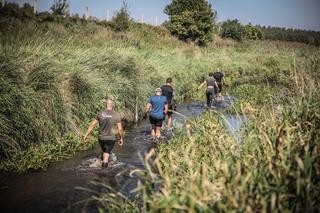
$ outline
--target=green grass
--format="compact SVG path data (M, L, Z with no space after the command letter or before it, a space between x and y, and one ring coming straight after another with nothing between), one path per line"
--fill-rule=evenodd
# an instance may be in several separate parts
M125 121L132 122L134 118L135 100L138 99L138 108L140 116L149 95L153 92L154 88L160 86L167 77L172 77L180 101L187 99L196 99L203 100L204 91L195 91L203 78L220 63L226 75L227 93L239 95L240 100L234 108L234 112L245 106L249 109L259 104L259 107L274 100L279 92L287 96L287 90L296 84L290 80L305 67L312 70L317 70L319 65L319 48L293 43L263 41L259 42L237 43L216 38L208 47L202 48L181 42L174 38L163 27L153 27L143 24L132 24L128 33L114 33L109 27L90 22L73 22L69 21L49 22L16 19L11 17L0 17L0 29L0 64L1 68L0 81L0 139L1 143L0 150L1 158L0 169L8 171L25 171L29 169L46 168L49 163L70 156L77 151L90 147L80 142L86 126L95 113L102 107L102 100L107 96L113 96L116 101L116 107L121 113ZM70 134L73 140L66 140ZM318 74L314 71L313 76Z
M112 197L114 203L110 203L109 194L101 194L103 204L105 209L112 211L116 208L118 212L179 212L183 211L191 212L315 212L319 210L320 182L319 178L320 170L320 157L319 153L320 143L320 106L319 83L310 77L312 70L306 71L297 78L303 83L294 88L281 104L281 109L274 108L274 102L251 104L255 110L238 112L238 114L249 114L250 118L245 127L242 137L243 143L240 143L225 130L222 122L223 116L217 112L208 112L186 124L185 128L178 130L173 138L168 142L159 144L155 153L151 153L145 157L146 170L137 172L141 176L142 184L136 190L141 192L143 205L123 199ZM120 208L122 206L135 205L135 208L128 209ZM261 95L253 92L253 96ZM259 84L255 89L261 89ZM162 187L157 189L157 185Z

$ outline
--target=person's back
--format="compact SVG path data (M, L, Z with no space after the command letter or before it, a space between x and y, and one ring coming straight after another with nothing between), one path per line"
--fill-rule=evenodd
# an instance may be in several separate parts
M156 88L155 93L155 95L150 97L150 99L145 108L145 112L148 113L149 111L149 118L151 125L151 135L160 138L161 134L160 130L162 126L164 118L165 118L165 114L167 114L168 110L167 98L164 96L162 96L162 92L161 88Z
M210 76L210 78L209 76L206 80L207 86L209 88L213 88L215 86L215 82L216 82L215 78L214 78Z
M174 91L172 87L173 86L168 85L164 85L162 86L161 87L163 97L164 95L167 99L169 107L171 104L172 106Z
M223 82L224 74L220 71L220 67L218 67L216 72L212 74L214 75L213 76L217 82L217 86L215 86L215 94L219 96L217 97L219 97L223 96L221 94L223 86Z
M224 76L222 72L218 71L216 71L213 75L213 76L218 83L221 83Z
M167 127L171 127L173 124L173 116L172 118L173 113L176 109L176 99L174 90L172 86L171 87L172 79L167 77L166 84L161 87L162 93L162 95L167 97L168 107L168 114L167 112L168 119L168 123Z
M117 123L121 122L121 119L120 114L112 110L104 109L102 109L96 116L95 118L98 120L99 124L99 139L102 140L115 140L117 139L116 136L118 132L117 127Z
M102 152L102 167L108 167L109 159L112 150L117 139L121 147L123 144L123 131L120 114L114 111L114 103L112 99L108 98L105 103L106 107L98 112L91 122L83 139L86 143L88 140L88 136L99 122L99 134L98 139Z
M153 118L163 119L164 115L164 110L165 106L167 103L167 99L166 97L162 95L161 96L153 95L155 96L151 96L150 101L149 101L152 107L150 112L150 116L155 117Z

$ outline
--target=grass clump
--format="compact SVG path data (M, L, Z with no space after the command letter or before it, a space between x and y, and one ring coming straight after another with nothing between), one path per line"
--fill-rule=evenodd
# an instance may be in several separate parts
M208 112L186 124L184 129L179 130L168 143L160 143L155 153L150 153L146 157L146 171L140 171L142 182L138 189L142 194L142 207L138 210L149 212L178 212L182 211L195 212L271 212L275 211L292 212L316 212L319 208L320 183L319 179L320 169L320 157L319 153L320 143L320 97L318 92L319 84L312 76L313 70L308 70L303 75L293 76L292 82L296 77L299 83L295 85L293 90L288 89L287 95L291 94L281 104L281 108L275 108L272 99L268 102L252 102L252 107L257 110L250 112L249 119L244 129L240 143L223 128L223 116L216 112ZM130 201L119 200L117 205L122 206L118 203ZM273 92L264 92L270 97ZM259 93L251 93L255 98ZM249 114L243 111L238 114ZM153 155L155 160L150 160ZM280 86L278 91L282 91Z
M249 121L246 133L243 137L244 144L240 144L223 131L216 116L206 115L202 118L205 122L198 119L191 123L192 128L195 133L189 139L186 133L180 133L168 144L162 144L159 148L153 171L160 174L161 179L152 180L152 182L161 182L161 190L144 190L145 198L144 208L149 212L166 211L201 211L205 212L218 211L226 212L235 211L245 212L294 211L303 211L314 212L319 208L318 199L320 190L319 179L318 180L320 160L318 151L320 146L319 121L319 96L311 92L305 97L292 101L296 106L285 108L281 114L265 113L260 113Z
M102 106L102 100L107 96L113 96L116 101L116 107L122 114L124 120L130 122L134 120L135 106L138 102L138 114L140 115L148 97L156 87L161 86L167 77L172 77L179 101L187 99L204 99L204 91L195 91L209 71L213 71L220 64L226 76L226 92L238 95L240 101L234 108L238 110L245 105L264 105L270 100L274 101L281 88L285 91L281 97L287 95L286 91L296 85L294 78L295 73L299 73L304 63L312 70L317 70L318 48L294 43L260 41L237 43L220 39L208 44L207 48L200 48L192 44L187 44L176 39L163 27L156 27L131 22L127 32L114 32L108 23L78 20L71 18L53 20L37 18L24 19L8 15L0 15L0 39L1 81L0 112L1 168L9 168L14 171L14 166L8 166L17 153L31 149L25 153L32 153L36 146L49 143L51 148L61 144L66 135L70 134L80 140L84 127ZM65 146L75 147L72 142ZM317 75L317 71L313 71L313 76ZM249 97L250 91L255 93ZM55 154L48 151L48 155Z

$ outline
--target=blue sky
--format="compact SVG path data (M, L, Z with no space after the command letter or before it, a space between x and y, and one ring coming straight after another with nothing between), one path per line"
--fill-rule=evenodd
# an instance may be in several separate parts
M245 24L250 22L253 24L258 24L268 26L275 26L296 28L320 31L320 0L209 0L213 7L218 13L218 21L223 21L229 19L238 19L240 22ZM152 24L156 24L156 16L159 24L168 18L163 12L164 7L172 1L170 0L127 0L132 17L136 20L140 20L143 14L144 22ZM78 13L82 16L86 5L89 9L89 14L101 19L107 19L107 11L109 9L110 17L122 6L122 0L69 0L71 13ZM49 10L54 0L37 0L38 4L38 8L40 11ZM9 2L16 2L20 4L27 3L32 3L32 0L9 0Z

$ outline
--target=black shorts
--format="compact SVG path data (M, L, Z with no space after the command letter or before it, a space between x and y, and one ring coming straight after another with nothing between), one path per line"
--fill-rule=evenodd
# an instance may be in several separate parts
M115 144L115 140L100 140L99 138L99 143L101 148L104 153L108 153L111 154L111 152Z
M151 116L149 116L150 123L155 126L158 127L162 127L163 121L163 119L155 118Z

